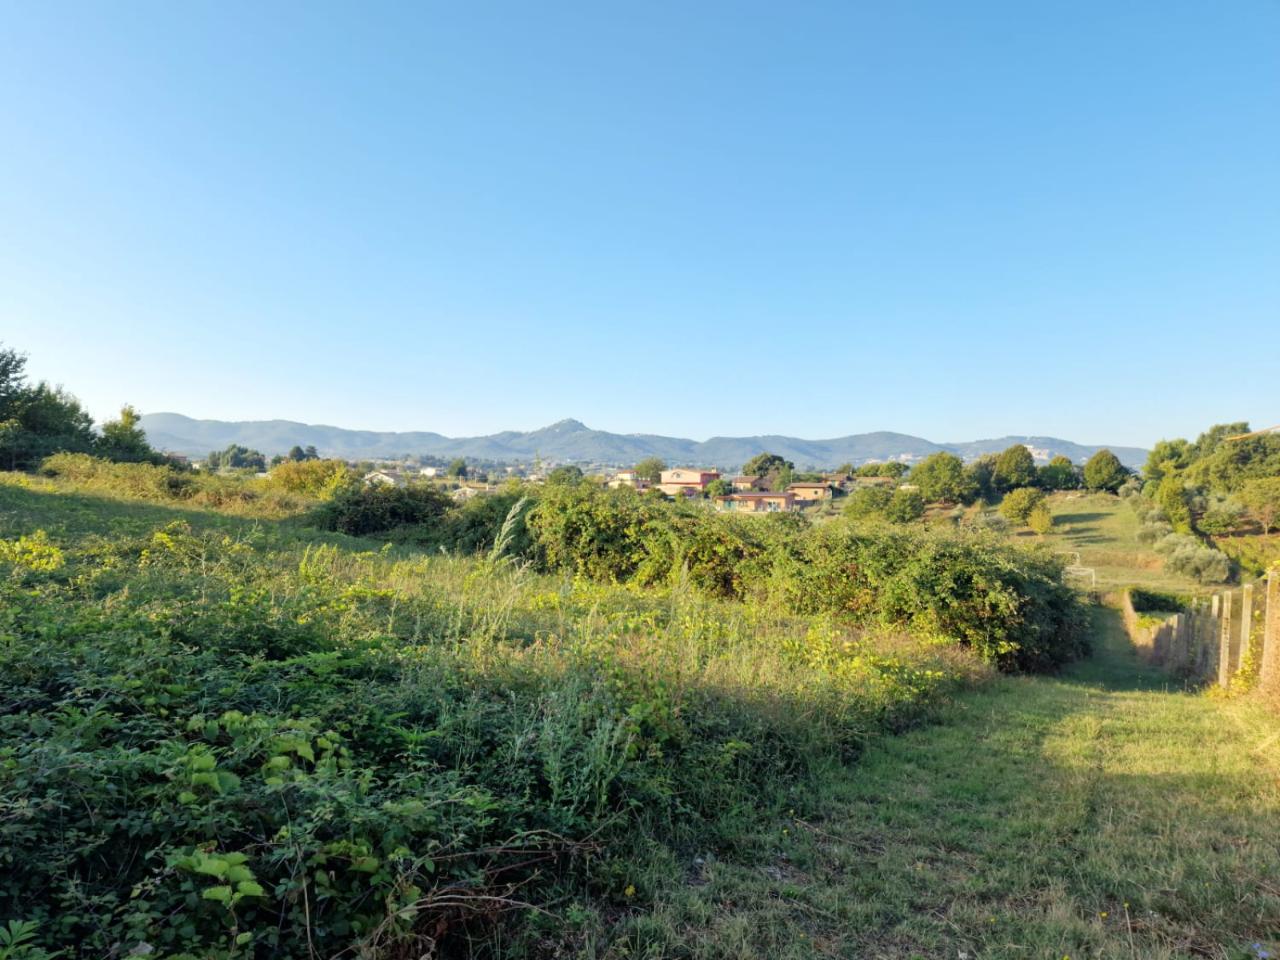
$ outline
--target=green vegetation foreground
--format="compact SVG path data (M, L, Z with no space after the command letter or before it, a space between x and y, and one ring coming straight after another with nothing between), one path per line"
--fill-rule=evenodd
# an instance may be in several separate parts
M531 528L545 552L567 551L561 571L542 576L501 556L442 557L226 512L287 509L210 487L216 501L116 498L103 485L9 475L0 487L0 795L0 918L35 923L33 943L85 957L137 952L161 957L372 956L929 956L958 947L977 956L1230 956L1276 927L1274 745L1249 707L1139 689L1151 680L1115 650L1058 680L1005 679L946 708L960 688L991 676L973 652L1001 661L1000 648L961 644L938 625L1000 621L1035 600L1000 552L959 541L821 533L835 566L781 529L788 566L770 564L784 604L715 599L687 573L641 586L595 582L591 564L627 558L593 552L586 530L612 517L612 498L546 497ZM889 598L930 572L941 585L919 609L877 604L878 617L853 630L839 612L796 600L852 562ZM738 526L690 529L712 570ZM687 514L631 514L621 531L679 532ZM885 739L943 708L950 726ZM998 584L1020 602L1007 609L974 607ZM113 467L112 482L152 477L152 466ZM750 593L765 577L729 552Z
M908 727L990 669L953 636L906 627L940 622L932 600L905 611L902 622L851 627L833 612L718 599L679 577L644 587L598 582L583 572L542 575L494 550L479 556L443 556L226 512L283 507L218 485L172 502L168 475L147 465L116 465L77 484L22 475L0 476L0 882L0 919L35 924L32 943L84 957L142 954L168 958L541 955L638 908L698 850L732 851L750 831L803 802L813 786L881 733ZM999 595L1014 608L983 611L996 585L951 583L946 596L963 623L985 615L1010 624L1024 576L1011 570ZM1007 555L961 552L955 570L988 569ZM901 554L901 578L881 569L886 583L911 584L924 570ZM600 516L608 502L570 500L566 517ZM558 527L555 543L586 551L576 527ZM1016 631L988 656L1017 652ZM1022 630L1031 640L1046 621L1039 612ZM875 539L849 543L869 557ZM1053 648L1047 634L1032 649Z
M1164 960L1199 957L1239 960L1276 956L1280 938L1280 743L1275 716L1259 703L1180 691L1138 661L1114 610L1096 611L1094 656L1054 677L1005 677L964 695L931 726L877 741L858 762L823 781L819 817L791 817L755 837L753 856L711 863L697 871L697 880L636 923L633 943L650 943L639 955L738 958L872 957L887 960L932 957Z

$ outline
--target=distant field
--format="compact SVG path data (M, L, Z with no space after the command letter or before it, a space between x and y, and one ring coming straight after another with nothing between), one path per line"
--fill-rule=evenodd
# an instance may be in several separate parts
M1098 588L1105 589L1133 586L1187 593L1204 593L1210 590L1188 578L1165 572L1162 557L1149 547L1137 541L1138 518L1128 504L1113 495L1065 492L1052 495L1049 500L1054 518L1054 529L1042 539L1049 546L1064 553L1079 554L1080 565L1096 570ZM1024 529L1014 536L1025 541L1038 539L1036 534Z

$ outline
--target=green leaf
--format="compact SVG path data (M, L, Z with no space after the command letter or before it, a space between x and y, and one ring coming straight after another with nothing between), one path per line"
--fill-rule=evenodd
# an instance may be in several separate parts
M201 893L202 899L226 903L230 902L232 895L232 888L228 885L220 885L207 888Z
M265 890L258 882L251 880L245 880L236 884L236 890L239 895L244 896L255 896L260 897L265 896Z

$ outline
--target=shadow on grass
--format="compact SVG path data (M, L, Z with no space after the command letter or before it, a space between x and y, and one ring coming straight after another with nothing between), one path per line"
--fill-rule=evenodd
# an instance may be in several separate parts
M1064 668L1059 679L1068 683L1094 686L1109 691L1170 691L1183 689L1183 684L1161 669L1144 662L1125 631L1120 611L1106 606L1098 606L1091 609L1093 648L1090 656Z
M1072 526L1079 524L1095 522L1109 519L1113 517L1113 514L1102 512L1093 512L1071 513L1063 511L1058 514L1059 518L1064 525L1068 524Z

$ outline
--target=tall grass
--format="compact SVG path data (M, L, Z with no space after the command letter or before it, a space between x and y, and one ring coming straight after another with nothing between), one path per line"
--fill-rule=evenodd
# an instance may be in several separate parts
M550 934L564 936L573 916L624 909L643 897L656 868L705 849L730 850L750 824L784 807L803 809L815 774L856 754L871 737L913 723L987 669L940 632L922 640L888 627L855 630L832 613L795 615L776 605L718 601L684 581L647 589L537 572L506 553L522 508L512 508L491 552L477 557L431 554L334 536L279 535L269 522L202 522L199 508L134 507L118 526L102 522L116 500L90 506L64 491L110 489L97 470L44 492L0 484L7 548L0 554L0 787L0 914L37 922L40 944L92 957L150 948L166 956L330 956L346 950L391 957L438 951L523 951Z

